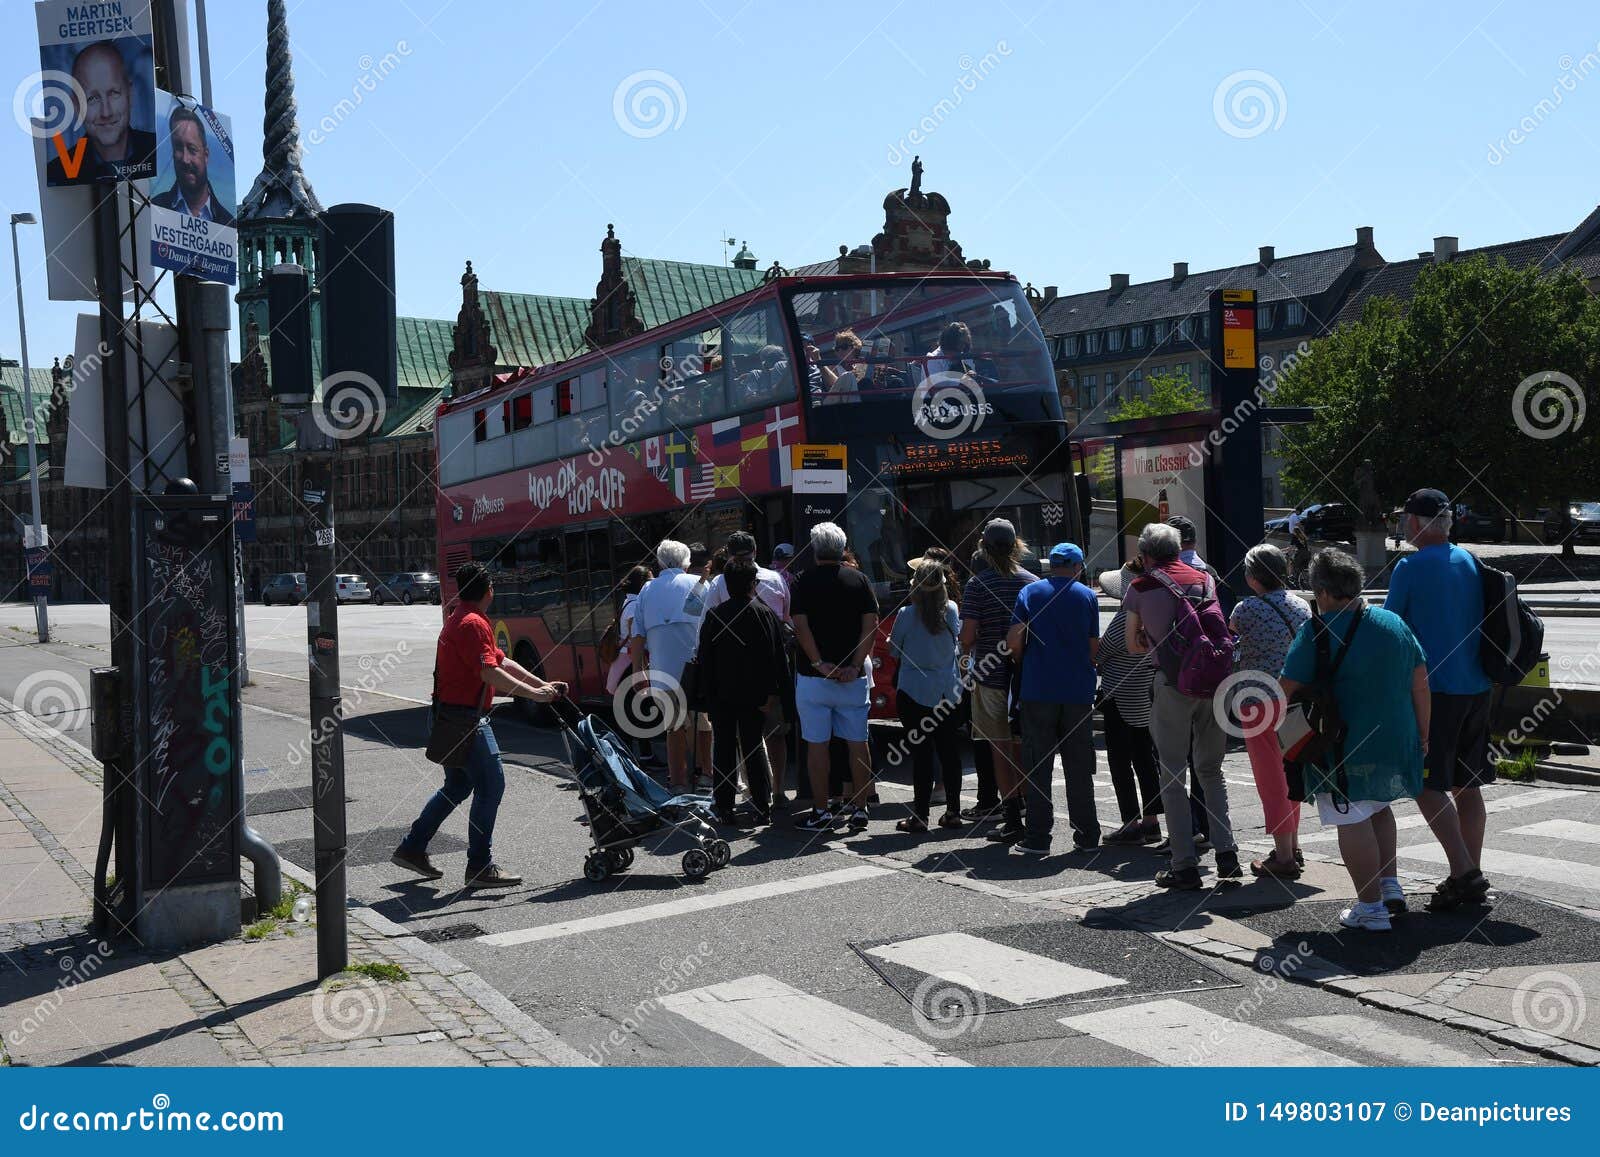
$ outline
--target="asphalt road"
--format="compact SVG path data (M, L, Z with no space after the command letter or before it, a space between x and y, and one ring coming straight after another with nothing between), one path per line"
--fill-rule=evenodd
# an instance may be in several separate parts
M961 831L913 839L892 830L906 791L904 772L886 774L872 825L864 834L809 837L784 822L734 841L733 863L701 884L684 882L677 854L641 853L629 873L594 885L581 876L588 839L555 735L497 718L509 779L496 834L496 858L527 881L503 894L461 892L466 816L452 815L432 849L447 877L418 883L387 859L440 776L420 755L438 609L355 606L342 612L351 894L462 961L575 1047L606 1064L972 1063L985 1065L1182 1063L1151 1045L1150 1017L1166 1027L1163 1039L1226 1041L1213 1061L1272 1063L1529 1063L1529 1056L1479 1038L1298 986L1281 986L1265 1001L1253 970L1166 947L1120 922L1147 902L1159 857L1142 848L1024 861ZM303 608L249 608L247 633L254 684L244 698L247 786L252 822L293 864L312 865ZM1600 793L1505 784L1492 789L1489 874L1504 888L1569 904L1592 904L1600 879ZM0 697L88 745L83 689L89 668L108 661L103 610L56 607L52 644L30 643L30 609L0 609ZM1274 936L1326 936L1338 904L1289 904L1282 887L1257 882L1234 892L1232 904L1277 909ZM1226 767L1241 839L1260 848L1263 822L1247 766L1236 753ZM1409 805L1401 805L1403 869L1437 875L1433 843ZM917 1016L955 982L966 1003L943 1023ZM1313 863L1335 852L1311 816L1303 825ZM1103 762L1095 791L1108 828L1116 811ZM1084 922L1049 903L1050 897L1094 901ZM1464 944L1447 968L1477 966L1484 949ZM1343 870L1319 863L1317 880L1336 889Z

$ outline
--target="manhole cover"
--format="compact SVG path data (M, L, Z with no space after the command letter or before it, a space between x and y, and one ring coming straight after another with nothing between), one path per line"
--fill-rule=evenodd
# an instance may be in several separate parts
M348 838L347 865L353 868L386 864L409 828L396 827L375 829L363 832L350 831ZM293 863L310 864L315 862L314 840L307 838L280 842L275 845L281 856ZM466 844L462 838L441 831L430 842L428 851L432 858L466 850Z
M1346 930L1337 924L1339 913L1349 903L1336 901L1310 902L1233 918L1274 940L1273 948L1262 949L1262 956L1296 953L1303 942L1313 954L1360 975L1448 972L1468 968L1516 967L1591 961L1600 924L1567 910L1517 895L1498 892L1494 906L1439 914L1415 910L1393 920L1393 931L1386 934ZM1411 902L1419 910L1424 898L1412 897Z
M1139 930L1105 920L1091 927L1071 920L938 933L902 941L850 944L853 949L889 984L916 1007L938 1019L940 1002L980 1002L987 1011L997 1012L1233 987L1237 984L1208 965Z
M422 930L416 933L417 939L430 944L471 939L485 935L487 930L474 923L460 923Z

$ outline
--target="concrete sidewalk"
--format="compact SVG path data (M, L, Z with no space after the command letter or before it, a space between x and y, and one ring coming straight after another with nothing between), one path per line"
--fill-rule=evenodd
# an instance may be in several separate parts
M100 828L99 767L82 748L27 715L0 714L0 1065L540 1066L589 1063L458 962L362 907L349 910L351 971L320 985L316 981L314 925L286 919L264 920L236 939L180 952L152 953L131 942L103 942L89 930L93 868ZM286 875L304 880L304 872L285 864Z

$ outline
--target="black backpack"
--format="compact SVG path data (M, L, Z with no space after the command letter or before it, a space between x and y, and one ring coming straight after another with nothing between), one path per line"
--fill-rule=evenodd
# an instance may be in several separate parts
M1511 574L1488 565L1474 556L1482 586L1484 611L1479 633L1479 659L1486 676L1495 684L1513 685L1521 683L1538 663L1543 653L1544 623L1518 594L1516 580Z

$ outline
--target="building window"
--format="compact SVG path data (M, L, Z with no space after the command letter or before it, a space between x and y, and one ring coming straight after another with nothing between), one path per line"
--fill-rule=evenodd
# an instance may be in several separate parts
M1154 330L1153 339L1154 343L1158 345L1166 339L1168 329L1166 320L1159 320L1154 323Z
M1269 331L1274 328L1276 306L1262 304L1257 311L1257 331Z
M1152 376L1164 376L1167 372L1167 367L1164 365L1159 365L1152 368Z
M1101 335L1097 332L1093 332L1085 334L1085 342L1086 354L1095 355L1100 352L1101 342Z
M1211 393L1211 367L1209 362L1202 360L1199 364L1199 389L1209 400Z
M1143 349L1146 339L1146 327L1142 326L1131 327L1130 332L1130 344L1133 349Z
M1210 318L1208 313L1200 318L1200 336L1201 340L1209 340L1211 335L1210 330ZM1188 336L1188 331L1186 330L1185 336Z
M1107 331L1107 348L1109 352L1120 352L1123 347L1123 341L1124 335L1121 328L1113 329Z
M1174 375L1186 381L1191 380L1191 373L1189 363L1185 362L1176 364L1173 368Z
M1193 318L1185 318L1178 321L1176 327L1179 337L1184 340L1191 340L1193 333Z
M1110 403L1112 399L1117 379L1116 373L1112 371L1107 371L1104 376L1104 382L1105 390L1104 395L1107 402Z
M1136 369L1129 372L1124 380L1124 394L1137 400L1143 401L1145 397L1143 370Z
M1078 337L1075 335L1069 335L1061 338L1061 357L1066 358L1074 358L1078 356Z
M1301 326L1305 320L1305 306L1299 302L1290 302L1285 305L1285 325L1290 327Z
M1082 398L1081 403L1084 407L1092 408L1098 404L1098 391L1097 376L1093 374L1082 376Z

